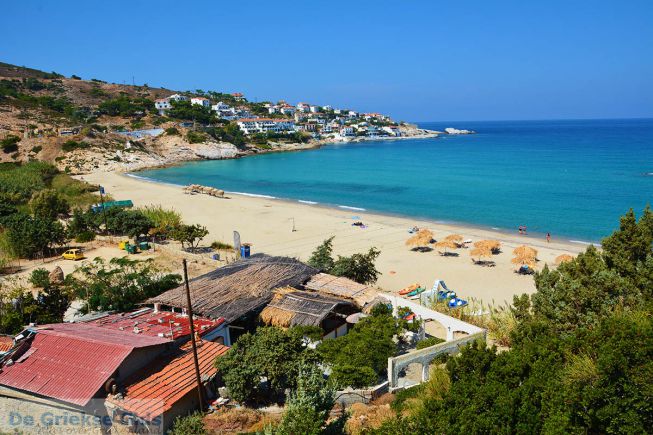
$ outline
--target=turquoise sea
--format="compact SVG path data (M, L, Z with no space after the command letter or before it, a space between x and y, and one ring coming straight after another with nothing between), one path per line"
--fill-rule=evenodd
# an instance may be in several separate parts
M332 145L309 151L267 154L232 160L194 162L163 169L143 171L134 175L162 182L184 185L194 183L217 187L228 191L268 196L343 207L358 209L488 227L513 232L520 225L526 225L530 233L551 233L552 237L580 241L599 241L617 227L619 216L632 207L639 213L653 198L653 119L633 120L513 121L489 122L419 122L420 127L439 130L450 127L476 130L478 134L466 136L445 136L434 139L380 141Z

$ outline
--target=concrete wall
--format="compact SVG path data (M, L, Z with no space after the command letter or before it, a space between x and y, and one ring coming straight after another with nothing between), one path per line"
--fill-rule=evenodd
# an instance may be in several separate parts
M430 363L437 357L443 354L455 354L459 352L461 348L470 343L479 340L485 342L486 338L486 330L481 331L455 340L449 341L402 355L388 359L388 372L389 388L391 392L401 388L398 381L401 370L409 366L410 364L417 363L422 365L422 382L428 380L430 367Z
M342 390L336 392L336 402L345 406L348 406L354 403L364 403L366 404L375 399L388 392L388 380L376 386L360 389L349 388Z

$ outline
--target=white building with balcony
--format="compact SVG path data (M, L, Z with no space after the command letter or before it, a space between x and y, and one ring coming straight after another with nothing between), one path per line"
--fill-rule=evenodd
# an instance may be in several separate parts
M290 120L269 118L245 118L237 121L238 126L243 133L247 135L252 134L273 132L271 133L290 133L296 131L294 122Z

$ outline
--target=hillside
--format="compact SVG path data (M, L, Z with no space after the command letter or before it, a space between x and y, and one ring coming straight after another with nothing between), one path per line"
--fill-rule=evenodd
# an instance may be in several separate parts
M233 139L226 132L238 130L219 119L216 123L194 124L183 113L177 117L160 116L154 108L154 100L182 92L165 89L108 83L97 79L85 80L8 64L0 62L0 139L2 143L1 162L39 160L51 162L72 173L82 173L97 169L126 170L197 159L235 157L239 155L267 150L274 147L248 144L242 137ZM148 129L163 129L168 132L155 137L131 138L118 132ZM226 101L234 100L230 94L210 93ZM240 104L256 112L255 105L244 100ZM281 144L275 148L295 148L293 144ZM189 97L206 94L183 92Z

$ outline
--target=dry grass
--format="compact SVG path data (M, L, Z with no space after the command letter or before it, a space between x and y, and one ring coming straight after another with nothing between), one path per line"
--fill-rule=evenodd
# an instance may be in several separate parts
M245 408L239 408L237 409L229 409L225 411L220 411L206 416L204 420L205 426L209 433L224 434L236 434L246 432L254 432L263 431L265 427L279 422L281 418L281 414L276 414L264 413L256 410Z
M363 433L368 430L377 428L381 426L383 422L394 416L394 413L388 404L371 404L367 405L360 403L355 403L349 408L350 416L345 427L347 434L357 435Z

